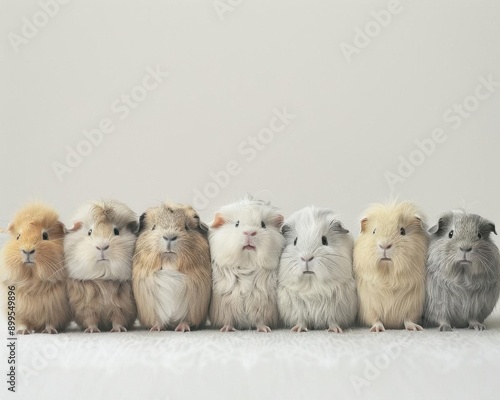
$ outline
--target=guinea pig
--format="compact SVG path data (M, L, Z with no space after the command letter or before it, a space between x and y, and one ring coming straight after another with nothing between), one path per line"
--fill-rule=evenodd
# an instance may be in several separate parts
M210 320L213 327L218 328L223 332L233 331L237 329L250 329L255 328L260 332L269 332L278 322L278 314L276 294L277 284L277 275L280 257L285 241L280 229L284 219L271 204L247 196L238 202L224 206L216 213L210 229L209 238L212 257L213 290L210 311Z
M404 202L388 204L377 204L368 209L361 221L361 233L354 245L354 271L357 284L359 305L358 318L362 324L371 326L370 332L382 332L386 328L395 329L423 330L418 324L422 316L425 297L425 267L428 245L428 239L423 215L413 203Z
M16 328L18 334L28 334L33 332L56 333L64 329L71 319L71 315L66 290L66 284L67 272L64 266L63 243L65 232L65 226L59 220L57 212L50 207L40 203L30 203L20 210L9 225L7 229L11 236L10 240L6 243L0 255L0 280L5 287L15 286L15 296Z
M133 325L137 313L131 285L132 271L132 261L137 232L139 225L137 216L127 205L115 200L89 202L76 212L74 230L67 235L64 242L65 258L69 276L67 284L69 299L75 322L88 333L95 333L105 329L114 332L125 331Z
M140 218L140 231L133 263L133 289L137 303L139 319L142 325L153 331L168 329L184 332L201 327L206 323L211 291L211 275L210 252L207 235L209 230L191 206L167 202L156 207L149 208Z
M466 327L477 330L485 330L483 322L492 311L498 301L500 289L500 255L497 247L490 238L491 233L496 234L495 225L491 222L478 215L468 213L464 211L450 211L440 217L438 223L429 230L431 235L427 265L426 300L424 311L424 320L427 326L439 326L439 331L450 331L453 327L462 328Z
M330 332L342 333L342 329L353 324L357 313L357 303L356 284L353 273L353 240L348 230L345 229L332 210L315 208L311 206L292 214L285 222L282 228L286 241L285 247L280 259L277 296L280 319L285 326L296 332L306 331L310 328L315 329L326 329Z

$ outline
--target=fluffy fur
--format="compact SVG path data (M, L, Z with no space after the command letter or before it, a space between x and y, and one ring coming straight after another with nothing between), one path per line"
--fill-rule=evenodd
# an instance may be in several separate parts
M443 214L436 225L429 230L431 237L427 266L426 301L424 316L426 324L430 326L439 326L440 331L448 331L455 327L460 328L467 327L477 330L485 330L483 323L498 302L500 287L500 256L498 248L491 239L490 234L496 233L494 224L478 215L467 213L463 211L452 211Z
M138 219L135 213L123 203L113 200L92 202L83 206L75 216L75 228L66 236L64 244L66 261L69 274L68 285L68 294L75 321L88 333L110 330L114 332L126 331L134 323L136 316L136 308L131 289L132 260L138 227Z
M207 237L208 227L200 221L199 216L191 206L172 203L166 203L157 207L149 208L141 217L140 233L137 243L133 266L133 289L137 303L139 319L142 324L154 331L173 329L184 332L205 325L210 300L211 286L211 278L210 251Z
M5 245L0 256L0 280L5 287L13 285L16 289L16 328L19 334L27 334L33 332L54 333L65 328L71 317L65 285L67 273L64 267L63 246L63 240L65 233L64 225L58 219L58 215L55 210L43 204L33 203L27 205L19 211L8 228L11 238Z
M407 202L383 204L375 205L366 211L361 223L361 233L354 246L354 270L358 289L359 305L358 317L361 323L371 326L371 331L383 331L387 328L395 329L422 330L421 326L417 324L421 320L425 297L425 267L428 244L428 236L425 230L425 222L423 216L414 204Z
M352 237L337 218L332 210L307 207L295 213L286 220L282 230L285 236L286 244L280 262L278 284L278 305L280 318L285 326L297 332L306 331L310 328L315 329L327 329L331 332L342 332L342 328L352 325L356 317L357 309L356 285L353 274L353 265L352 261L353 243Z
M268 332L278 323L278 315L276 295L277 275L280 256L283 249L285 240L280 231L283 219L272 205L247 197L238 202L224 206L216 215L211 227L209 237L212 256L213 280L213 291L210 312L210 320L213 326L224 331L255 328L259 331Z

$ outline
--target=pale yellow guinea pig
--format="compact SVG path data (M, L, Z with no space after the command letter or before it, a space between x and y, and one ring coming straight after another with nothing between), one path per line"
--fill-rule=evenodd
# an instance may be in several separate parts
M404 202L400 203L378 204L366 210L361 221L361 233L356 241L354 249L354 271L358 288L359 306L358 317L361 324L371 326L371 332L380 332L388 328L392 329L423 330L418 324L422 315L425 296L425 267L428 245L428 236L425 229L425 223L423 215L413 203Z

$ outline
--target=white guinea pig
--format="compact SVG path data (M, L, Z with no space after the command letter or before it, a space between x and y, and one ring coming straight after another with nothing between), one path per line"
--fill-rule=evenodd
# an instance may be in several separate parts
M315 208L311 206L292 214L285 222L282 229L286 240L286 245L281 257L278 282L278 306L281 320L285 326L297 332L306 331L310 328L315 329L327 329L331 332L342 332L342 328L351 326L356 318L357 308L357 295L352 262L353 238L336 217L332 210Z
M237 329L248 329L255 328L261 332L270 332L272 327L277 325L278 315L276 300L277 270L285 239L280 231L283 219L273 206L264 202L247 197L240 201L224 206L216 215L209 232L209 239L212 258L213 290L209 316L212 325L225 332Z

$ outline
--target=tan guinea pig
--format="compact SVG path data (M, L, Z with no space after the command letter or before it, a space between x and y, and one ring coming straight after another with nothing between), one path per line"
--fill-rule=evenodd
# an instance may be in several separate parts
M207 237L208 227L200 221L199 216L191 206L172 203L166 203L148 209L141 217L139 234L133 264L133 289L137 304L139 319L142 325L156 331L171 329L183 332L203 326L206 322L211 292L211 266L209 245Z
M30 203L19 211L8 228L11 238L5 245L0 255L0 280L6 287L15 286L15 299L16 327L18 334L28 334L33 332L54 333L64 330L71 318L71 314L66 291L66 282L67 274L64 264L63 242L65 233L64 225L60 221L57 212L46 205L39 203Z
M365 216L361 221L361 233L354 246L354 271L358 288L359 306L358 317L361 323L371 326L371 332L379 332L389 328L393 329L422 330L421 326L417 324L421 320L425 296L425 268L428 244L428 239L422 214L415 205L409 202L374 205L365 212Z

